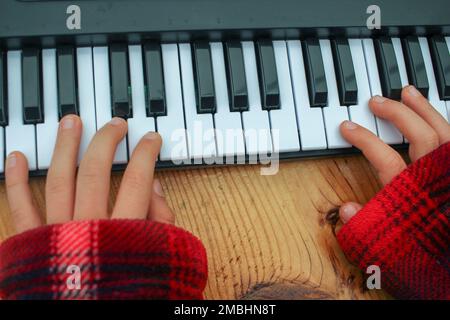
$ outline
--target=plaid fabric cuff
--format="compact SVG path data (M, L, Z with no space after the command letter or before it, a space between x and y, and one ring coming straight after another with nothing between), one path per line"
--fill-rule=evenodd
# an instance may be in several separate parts
M5 299L201 299L207 278L207 263L206 252L201 242L191 234L175 226L142 220L97 220L89 221L73 222L42 227L14 236L0 245L0 298Z
M373 264L381 268L381 287L396 297L408 299L450 299L450 143L447 143L414 163L387 185L359 212L339 231L337 238L346 256L363 270Z

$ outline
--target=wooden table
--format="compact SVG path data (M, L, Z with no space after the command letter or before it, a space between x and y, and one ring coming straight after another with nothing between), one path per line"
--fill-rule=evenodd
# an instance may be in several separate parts
M177 225L185 228L201 238L207 248L209 264L209 280L204 296L209 299L261 298L306 299L310 298L371 299L389 297L383 291L365 290L362 273L348 263L341 251L333 233L333 228L327 221L328 212L348 200L366 203L381 187L374 171L361 155L323 159L299 160L281 163L279 174L272 176L261 176L259 165L160 171L157 175L161 180L169 203L177 217ZM0 186L0 240L14 233L9 217L4 182ZM32 178L31 185L35 199L42 212L44 211L44 178ZM114 173L112 181L111 200L112 205L120 183L121 173Z

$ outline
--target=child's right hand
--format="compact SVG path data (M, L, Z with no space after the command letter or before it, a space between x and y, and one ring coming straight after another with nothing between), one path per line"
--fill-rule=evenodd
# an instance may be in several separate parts
M409 158L413 162L431 152L443 144L450 141L450 125L412 85L402 89L402 103L378 96L374 97L370 100L369 105L373 113L380 118L388 120L393 123L409 142ZM385 185L406 168L406 164L402 157L392 148L383 142L375 135L368 130L350 121L346 121L341 124L341 133L347 141L362 151L364 155L377 171L381 182ZM363 207L360 203L348 202L341 206L339 213L342 221L346 223Z

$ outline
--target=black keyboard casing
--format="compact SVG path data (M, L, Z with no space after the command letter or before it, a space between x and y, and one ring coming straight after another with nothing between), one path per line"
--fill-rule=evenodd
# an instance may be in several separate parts
M279 159L281 163L286 161L300 159L311 159L320 157L322 158L340 156L347 156L361 154L361 151L356 148L352 147L351 148L318 150L292 152L279 154ZM227 164L225 158L222 164L207 164L203 162L198 164L192 161L191 163L175 164L170 161L158 161L156 165L157 170L189 168L194 169L213 167L218 167L226 165L234 165L233 163ZM28 174L32 177L47 176L47 170L33 170ZM249 164L257 164L261 163L260 158L255 162L252 156L251 160L247 155L243 163L235 163L235 165ZM409 146L409 144L399 144L397 145L390 145L396 150L400 152L405 152ZM117 171L119 172L125 170L127 164L118 164L112 166L112 171ZM4 180L4 173L0 173L0 180ZM267 159L265 159L264 164L267 164Z
M101 45L117 42L139 43L146 39L150 39L165 42L181 42L202 39L212 41L230 39L252 40L261 38L278 39L296 39L308 37L326 38L339 36L352 37L368 37L380 35L398 36L411 34L416 35L450 35L450 0L313 0L127 0L0 0L0 48L19 49L26 46L53 47L59 44L73 44L78 46ZM365 24L369 15L366 9L373 4L379 5L381 12L381 29L369 30ZM71 15L66 13L69 5L77 5L80 9L80 29L68 29L66 22Z

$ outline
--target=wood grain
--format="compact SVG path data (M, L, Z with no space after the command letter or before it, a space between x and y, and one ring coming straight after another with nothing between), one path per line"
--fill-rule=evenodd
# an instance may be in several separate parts
M207 299L266 298L301 299L359 299L390 298L382 291L365 291L362 273L348 263L340 250L334 235L332 226L326 221L327 213L346 201L367 202L381 187L374 171L362 156L350 156L324 159L300 160L281 163L279 173L272 176L260 176L260 165L160 171L157 175L161 180L169 203L177 217L177 225L187 229L202 239L207 249L209 264L209 279L205 293ZM9 217L4 184L0 185L0 240L14 233ZM44 178L32 178L30 184L37 204L44 213ZM114 203L115 195L120 184L121 174L113 173L110 206Z

